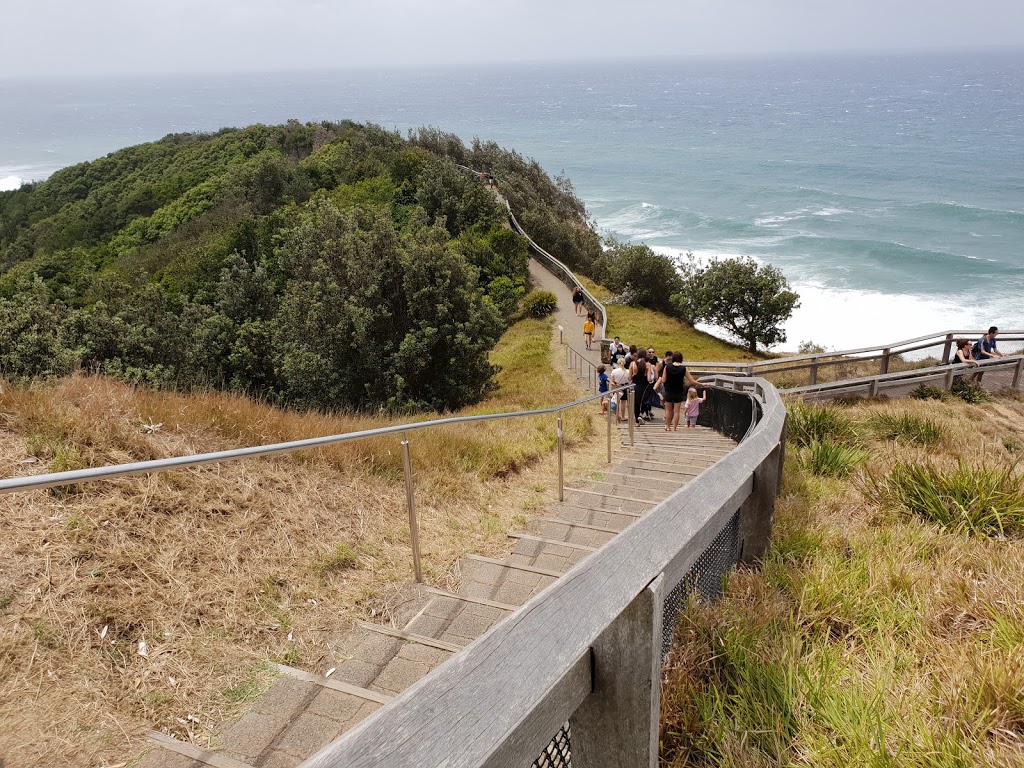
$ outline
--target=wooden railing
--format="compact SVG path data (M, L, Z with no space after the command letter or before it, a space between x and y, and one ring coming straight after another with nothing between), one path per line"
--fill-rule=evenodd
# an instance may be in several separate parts
M684 586L699 583L720 584L720 570L706 573L717 559L726 564L760 559L768 543L783 459L786 411L774 387L761 380L718 377L708 384L716 390L701 415L702 422L743 439L734 450L560 578L495 627L304 764L305 768L428 768L436 766L486 766L490 768L529 767L558 733L571 737L572 768L657 766L660 673L666 628L670 631Z
M687 365L695 374L726 373L739 376L757 376L765 378L782 388L806 387L828 382L878 376L946 364L953 358L955 340L963 338L973 343L984 334L986 330L951 330L877 346L783 357L749 363L691 362ZM1006 346L1020 347L1020 342L1024 341L1024 330L999 331L998 340ZM919 360L909 360L904 356L915 352Z

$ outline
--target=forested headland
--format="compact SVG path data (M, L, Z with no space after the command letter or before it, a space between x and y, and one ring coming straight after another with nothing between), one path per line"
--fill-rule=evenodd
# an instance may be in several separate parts
M134 383L183 389L214 387L239 391L271 402L310 408L454 409L479 400L493 384L488 354L513 315L527 287L526 241L503 226L506 216L491 192L459 164L492 173L530 236L575 268L599 261L601 244L568 180L548 177L536 162L479 139L467 147L458 137L428 127L407 135L353 122L291 123L225 130L212 134L176 134L59 171L46 181L0 195L0 374L9 378L53 377L84 369Z

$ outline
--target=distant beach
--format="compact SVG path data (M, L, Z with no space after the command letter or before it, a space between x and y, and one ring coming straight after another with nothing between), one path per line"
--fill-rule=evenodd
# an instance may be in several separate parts
M604 233L644 241L661 252L709 257L747 255L781 266L803 300L789 324L786 350L805 340L838 349L895 340L956 326L1024 326L1019 307L1024 273L1024 52L975 53L720 61L685 60L489 67L461 70L215 76L30 83L0 82L0 99L12 109L0 128L0 186L46 177L57 168L173 132L207 131L230 125L347 118L399 129L431 124L464 137L491 140L536 158L550 173L565 170Z

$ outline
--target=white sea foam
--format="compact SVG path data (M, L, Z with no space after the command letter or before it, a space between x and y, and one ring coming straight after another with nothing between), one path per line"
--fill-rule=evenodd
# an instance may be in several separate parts
M827 207L820 210L813 212L813 216L826 217L831 217L847 213L851 213L850 209Z
M972 300L968 297L961 303L924 295L831 288L810 279L791 279L792 289L800 295L800 306L785 325L787 341L775 347L776 351L795 351L800 342L812 341L829 349L841 350L891 342L924 335L948 328L986 327L993 324L1009 327L1019 324L1019 310L1011 300ZM715 258L739 258L744 254L724 252L694 252L695 261L702 265ZM654 252L675 257L684 257L687 250L675 247L653 246ZM703 330L725 337L721 329L699 326Z
M0 191L9 191L19 189L23 182L23 180L20 176L8 175L10 176L0 177Z

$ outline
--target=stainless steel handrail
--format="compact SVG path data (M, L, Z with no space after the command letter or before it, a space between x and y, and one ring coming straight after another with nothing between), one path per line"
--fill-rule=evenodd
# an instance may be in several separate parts
M628 387L626 385L608 393L602 393L579 400L547 408L524 411L454 417L402 424L347 433L206 453L39 475L34 475L0 480L0 494L58 486L190 467L204 464L257 456L263 456L325 446L450 425L552 414L588 403Z
M507 199L502 198L515 231L526 239L532 248L562 272L569 283L578 288L583 292L586 302L593 306L600 318L600 333L599 340L605 340L607 336L607 312L604 305L582 284L573 272L562 262L540 246L529 236L519 223L512 211ZM482 172L455 162L457 167L465 171L479 176ZM497 182L496 178L489 174L485 174Z

